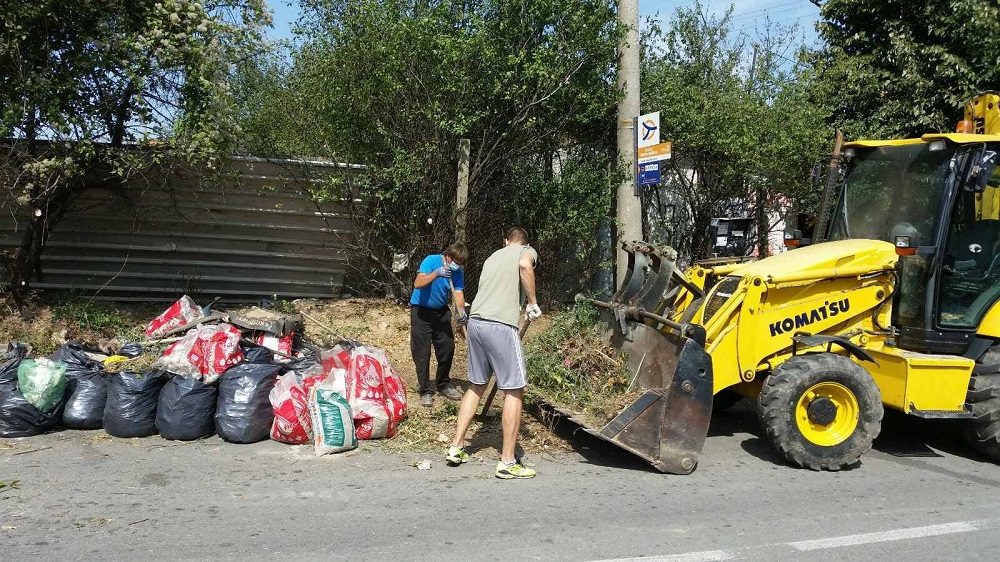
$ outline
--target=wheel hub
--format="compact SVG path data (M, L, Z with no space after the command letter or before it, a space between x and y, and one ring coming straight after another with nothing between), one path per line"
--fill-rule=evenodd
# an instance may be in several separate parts
M850 438L858 427L860 406L856 397L850 389L839 383L831 381L823 381L813 385L805 390L796 402L795 411L796 424L803 437L813 444L826 447L836 446Z
M837 405L827 397L821 396L810 401L807 407L807 414L810 421L815 424L820 425L829 425L835 421L837 413Z

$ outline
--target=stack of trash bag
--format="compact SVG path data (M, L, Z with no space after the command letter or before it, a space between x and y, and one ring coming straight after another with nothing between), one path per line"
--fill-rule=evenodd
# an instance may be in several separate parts
M80 343L70 342L61 347L48 358L54 361L60 361L66 364L66 400L61 419L62 426L72 429L100 429L103 424L102 419L107 400L107 374L104 370L102 363L92 358L85 347Z
M152 362L140 343L127 343L115 352L107 344L95 350L75 342L66 343L47 358L28 358L31 349L22 344L11 344L0 355L0 437L23 437L43 433L59 424L72 429L101 429L114 437L132 438L159 434L167 440L195 440L215 434L231 443L252 443L270 438L288 444L312 444L319 455L356 448L358 439L392 438L407 411L405 389L384 351L349 339L327 350L303 344L303 317L259 310L233 315L210 315L186 295L149 324L146 334L153 338L188 330Z
M60 420L64 398L66 364L59 362L53 362L46 359L24 360L29 348L19 343L11 343L4 354L0 356L0 437L8 438L38 435L56 426Z

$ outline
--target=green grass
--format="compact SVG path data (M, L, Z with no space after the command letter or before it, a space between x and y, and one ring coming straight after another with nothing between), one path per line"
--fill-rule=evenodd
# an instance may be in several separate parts
M65 322L69 326L83 331L95 333L105 337L120 337L135 340L143 338L141 327L125 315L122 310L110 305L76 298L69 299L53 304L51 310L53 320Z

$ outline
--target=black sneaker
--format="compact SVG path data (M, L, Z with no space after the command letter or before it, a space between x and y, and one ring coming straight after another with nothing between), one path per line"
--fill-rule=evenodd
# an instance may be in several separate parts
M429 408L433 406L433 394L422 394L420 400L421 406Z
M463 393L452 386L449 386L444 389L438 393L451 400L461 400L463 396Z

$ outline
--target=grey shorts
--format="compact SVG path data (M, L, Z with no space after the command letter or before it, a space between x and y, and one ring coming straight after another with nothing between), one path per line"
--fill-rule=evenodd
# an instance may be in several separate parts
M474 384L481 385L487 384L492 373L497 374L497 388L503 390L516 390L527 386L526 368L517 328L503 323L485 320L473 317L469 321L467 327L468 357L468 380Z

